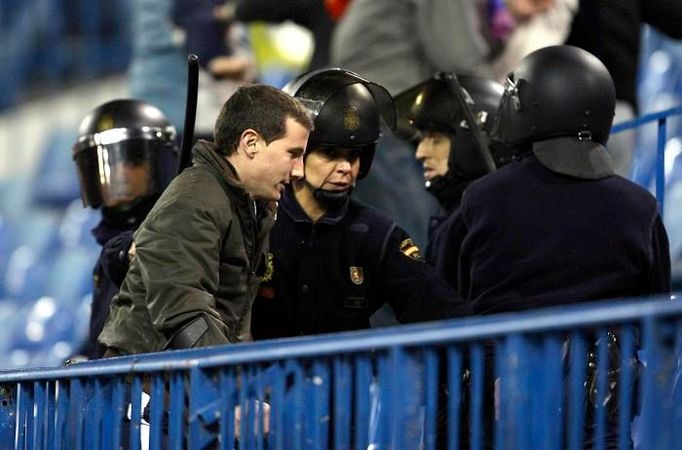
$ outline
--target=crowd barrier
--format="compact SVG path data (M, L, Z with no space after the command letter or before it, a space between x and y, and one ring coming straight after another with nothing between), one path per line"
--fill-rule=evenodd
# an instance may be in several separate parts
M653 177L646 174L640 176L638 181L653 179L655 188L655 194L659 204L659 209L662 215L664 211L666 185L665 166L665 151L669 136L668 129L668 125L670 120L682 115L682 106L677 107L641 116L633 120L616 124L612 128L611 133L614 134L631 129L640 129L644 126L651 123L655 123L657 127L657 135L655 154L655 164L652 164L648 170L653 171Z
M665 298L614 301L356 332L115 358L56 368L0 372L0 449L241 449L482 449L486 444L498 449L579 449L590 439L596 448L631 448L632 440L639 449L679 449L682 442L682 392L679 387L682 328L682 303ZM147 407L140 398L150 397Z

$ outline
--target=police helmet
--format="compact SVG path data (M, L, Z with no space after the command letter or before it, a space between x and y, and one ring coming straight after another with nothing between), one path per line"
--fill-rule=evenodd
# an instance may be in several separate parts
M76 164L80 182L83 204L87 207L125 208L143 198L161 193L173 177L177 168L178 151L175 128L158 108L142 101L131 99L121 99L108 102L97 107L82 120L79 129L79 137L73 147L73 158Z
M608 70L598 58L586 51L573 46L562 45L542 48L526 56L507 78L505 90L491 138L517 148L530 147L541 162L549 168L564 174L588 178L597 178L612 173L611 162L604 145L607 141L615 112L615 88Z
M395 109L392 98L386 89L377 84L362 78L353 72L337 68L313 71L302 75L284 87L284 91L300 100L310 111L314 119L314 128L311 132L308 141L309 148L342 147L356 148L360 150L360 166L358 178L363 179L370 169L377 141L380 136L382 119L391 129L395 129Z
M493 80L478 76L461 74L456 77L464 92L462 97L467 101L464 106L447 81L445 73L436 73L434 76L397 95L395 99L398 119L398 134L408 140L416 140L421 133L431 131L441 132L450 136L452 150L449 155L448 170L462 176L477 177L487 173L482 154L466 119L464 108L470 108L476 121L476 125L486 133L496 115L504 90L502 85ZM503 155L492 153L497 166L506 163Z

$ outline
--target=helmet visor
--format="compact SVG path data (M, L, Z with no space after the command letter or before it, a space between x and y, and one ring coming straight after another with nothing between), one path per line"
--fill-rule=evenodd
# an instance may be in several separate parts
M162 141L139 139L133 139L94 146L76 153L75 158L80 180L82 197L84 205L96 208L100 206L111 208L125 207L138 199L162 192L174 175L177 164L177 154Z

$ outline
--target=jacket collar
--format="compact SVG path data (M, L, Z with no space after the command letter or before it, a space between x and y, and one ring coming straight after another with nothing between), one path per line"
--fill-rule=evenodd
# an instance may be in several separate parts
M294 194L292 185L291 184L286 187L279 204L280 211L284 212L286 214L295 222L312 223L312 221L305 212L299 203ZM316 223L333 225L339 223L344 217L348 209L349 200L344 205L336 209L327 211Z
M238 173L235 167L227 161L225 157L218 154L216 145L211 142L203 140L198 140L193 147L192 155L193 165L202 166L206 168L220 180L222 180L224 189L233 195L230 195L238 202L239 206L253 211L251 197L240 180ZM276 208L276 202L257 201L258 210L264 212L270 212L273 216Z

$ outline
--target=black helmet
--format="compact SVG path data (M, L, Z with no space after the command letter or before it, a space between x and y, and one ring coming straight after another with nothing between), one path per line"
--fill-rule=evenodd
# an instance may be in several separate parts
M526 56L515 70L509 74L497 121L493 129L494 138L514 146L560 136L579 137L603 144L607 141L615 112L615 88L608 70L598 58L586 51L573 46L562 45L542 48Z
M457 79L465 92L463 93L468 105L461 105L460 100L447 81L445 73L436 73L433 77L397 95L395 100L398 118L398 134L408 140L415 140L420 132L435 131L451 135L451 150L448 163L448 170L459 176L472 177L482 176L487 172L481 152L465 117L464 107L470 107L478 125L484 131L488 131L489 127L496 115L504 90L502 85L493 80L473 75L457 75ZM497 166L505 163L503 155L492 154Z
M604 146L608 138L615 111L615 88L608 70L598 58L586 51L573 46L562 45L542 48L526 56L515 70L508 76L497 119L493 126L491 139L521 150L531 149L538 159L548 168L563 174L586 178L598 178L612 174L611 160Z
M342 69L335 68L318 70L302 75L282 89L299 100L312 112L314 120L314 128L311 132L308 141L309 147L342 147L361 148L359 178L365 178L370 168L376 144L380 134L382 118L391 129L395 129L395 109L392 98L386 89L377 84L362 78L355 73Z
M79 137L73 148L73 157L77 167L81 188L81 195L84 205L96 208L103 206L110 208L124 208L140 199L161 193L176 173L178 149L176 139L176 129L158 108L142 101L130 99L122 99L108 102L99 106L83 119L79 128Z

